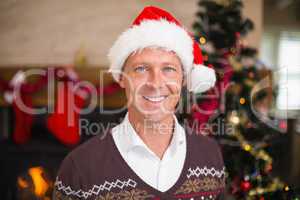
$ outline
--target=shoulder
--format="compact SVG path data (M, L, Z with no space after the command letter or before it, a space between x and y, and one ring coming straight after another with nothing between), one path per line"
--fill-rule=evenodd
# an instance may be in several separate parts
M95 136L90 139L77 147L73 150L67 155L66 160L73 163L80 172L85 174L89 172L89 171L93 171L96 170L95 167L104 166L105 163L110 160L110 157L112 153L112 139L111 132L108 132L105 136L104 134Z
M211 137L202 135L195 132L189 129L187 131L186 129L187 139L187 147L188 149L191 153L192 157L194 157L196 161L201 163L205 166L209 165L214 166L215 166L220 169L224 168L223 158L220 146L219 145L215 139Z
M186 135L187 135L187 139L192 146L199 149L206 149L207 151L210 150L213 152L215 151L213 150L218 150L220 149L219 145L216 140L212 137L200 134L194 131L190 128L189 127L185 127Z
M93 185L102 180L106 169L108 165L111 166L110 152L111 146L111 137L110 133L105 136L103 135L98 135L93 137L87 141L77 147L73 150L66 156L62 162L58 171L55 184L55 191L59 196L62 191L65 194L73 194L81 193L78 191L86 191L90 189Z
M91 138L87 141L80 145L74 149L66 156L61 164L58 174L58 176L77 176L79 180L89 174L89 172L94 172L96 170L95 167L103 166L106 160L109 160L110 150L112 148L110 136L111 136L109 132L107 135L98 135Z
M95 155L101 156L101 153L102 155L104 149L107 149L108 146L110 146L109 141L109 137L111 137L110 133L106 134L100 135L97 135L91 138L85 142L81 144L71 151L68 156L72 157L73 160L75 160L75 162L82 159L88 159L92 156L93 157L97 156Z

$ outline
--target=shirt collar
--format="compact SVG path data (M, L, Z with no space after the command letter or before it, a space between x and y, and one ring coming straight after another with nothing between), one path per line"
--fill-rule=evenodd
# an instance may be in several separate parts
M136 148L142 148L151 153L154 154L142 140L136 132L132 125L131 124L128 117L128 112L127 112L122 122L119 126L119 141L120 146L124 152L128 153L130 151L135 149ZM183 127L179 124L177 119L175 115L173 115L175 123L175 125L172 139L169 146L170 150L172 154L176 153L176 151L179 145L182 145L185 141L185 132Z

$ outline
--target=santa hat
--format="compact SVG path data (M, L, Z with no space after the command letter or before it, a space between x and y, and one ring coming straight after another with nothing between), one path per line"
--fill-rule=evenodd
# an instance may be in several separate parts
M203 92L214 86L216 79L214 70L203 65L203 60L201 50L199 46L190 33L168 12L159 8L152 6L147 6L143 10L134 21L131 27L122 33L110 49L108 56L110 63L110 71L114 79L118 82L122 72L122 68L126 60L131 53L137 50L152 46L162 47L175 52L180 59L187 79L187 86L188 90L196 93L199 92Z

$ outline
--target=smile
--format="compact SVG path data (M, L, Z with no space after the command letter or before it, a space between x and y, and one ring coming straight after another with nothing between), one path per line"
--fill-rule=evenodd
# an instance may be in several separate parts
M149 101L156 103L160 102L167 98L167 96L143 96L143 98Z

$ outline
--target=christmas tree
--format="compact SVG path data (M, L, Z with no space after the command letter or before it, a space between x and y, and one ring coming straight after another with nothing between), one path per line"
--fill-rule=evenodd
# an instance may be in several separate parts
M241 39L254 29L252 21L243 17L241 13L243 6L242 0L221 0L217 1L207 0L200 0L198 6L197 19L193 26L195 33L195 37L201 45L205 61L205 65L212 66L216 71L218 79L215 89L205 94L201 94L197 95L197 107L206 107L219 111L208 114L199 113L194 108L191 121L198 121L204 124L208 119L210 124L215 124L220 121L227 125L224 132L214 126L208 130L198 130L203 133L214 135L221 145L223 150L225 164L227 171L227 193L228 199L299 199L299 195L295 189L291 188L279 178L273 175L272 171L273 167L273 157L270 148L274 142L285 136L282 133L286 131L287 125L285 120L272 120L272 127L268 122L269 117L268 112L271 106L273 91L264 89L262 90L257 89L259 84L262 80L266 80L266 70L261 70L264 68L257 58L257 50L243 45ZM219 101L203 99L204 95L218 93Z

